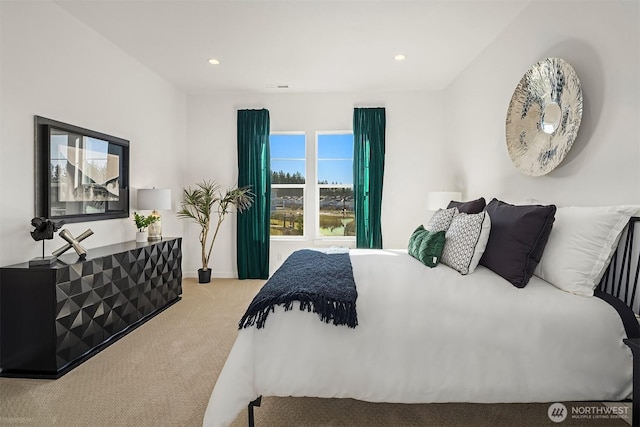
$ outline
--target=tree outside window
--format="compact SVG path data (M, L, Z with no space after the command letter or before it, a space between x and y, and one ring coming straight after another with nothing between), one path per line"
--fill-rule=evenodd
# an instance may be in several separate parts
M304 198L306 163L306 141L305 134L301 132L287 132L285 133L271 133L270 138L271 168L271 201L270 230L271 236L304 236Z
M353 191L353 134L349 132L318 132L316 136L317 144L318 229L317 234L324 237L349 236L355 236L355 221Z

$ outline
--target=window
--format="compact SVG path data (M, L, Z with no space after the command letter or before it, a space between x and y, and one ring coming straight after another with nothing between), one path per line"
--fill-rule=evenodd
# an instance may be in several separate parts
M272 237L283 236L304 236L304 197L306 162L306 141L305 134L300 132L288 132L286 133L274 133L270 134L271 195L270 233Z
M304 237L305 217L305 209L307 213L307 222L316 224L315 231L311 228L312 235L307 238L324 238L355 237L355 223L353 188L353 134L349 131L316 132L316 149L307 154L305 132L275 132L270 135L271 175L271 198L270 231L272 238ZM315 197L305 198L305 190L308 180L310 192L315 190ZM307 158L311 162L307 177Z
M353 191L353 134L349 132L317 132L317 167L318 235L323 237L336 236L355 236L355 221Z

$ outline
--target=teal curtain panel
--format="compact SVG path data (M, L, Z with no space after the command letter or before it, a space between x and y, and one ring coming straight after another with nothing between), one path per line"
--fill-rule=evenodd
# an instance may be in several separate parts
M238 275L240 279L267 279L269 275L270 213L271 196L270 191L271 182L269 140L270 128L269 110L264 109L258 110L238 110L237 121L238 179L238 186L251 186L251 190L254 194L254 204L250 209L238 214L237 227L237 263Z
M355 108L353 117L354 149L353 163L354 173L354 196L356 227L356 243L358 248L382 248L381 213L385 152L385 133L386 121L384 108Z

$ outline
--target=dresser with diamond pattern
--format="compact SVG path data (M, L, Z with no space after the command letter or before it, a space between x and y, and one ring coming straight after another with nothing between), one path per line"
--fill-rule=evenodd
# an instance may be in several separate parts
M31 267L26 263L0 268L0 370L0 376L43 378L57 378L65 373L179 300L182 292L181 238L166 238L160 241L144 243L128 242L89 250L85 259L81 261L74 252L63 255L51 267Z

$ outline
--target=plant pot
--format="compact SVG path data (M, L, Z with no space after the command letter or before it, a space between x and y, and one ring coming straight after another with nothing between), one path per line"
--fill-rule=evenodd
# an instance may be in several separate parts
M199 283L209 283L211 278L211 269L205 269L207 270L199 269L198 270L198 275Z
M148 231L140 231L136 232L136 242L142 243L143 242L147 242L148 238Z

